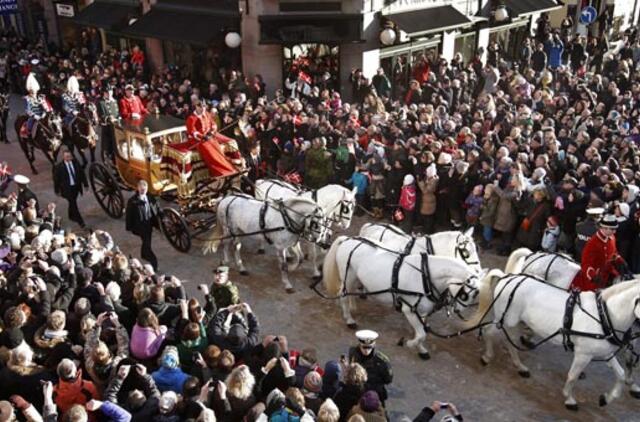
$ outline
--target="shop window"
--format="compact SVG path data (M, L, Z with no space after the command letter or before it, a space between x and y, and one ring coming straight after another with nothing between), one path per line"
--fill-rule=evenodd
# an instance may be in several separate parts
M285 46L283 49L283 72L285 80L287 79L291 82L295 82L300 73L303 72L308 83L313 86L330 89L339 89L339 46L335 45L319 44L298 44L291 46Z
M457 37L455 41L455 53L459 53L462 55L464 63L465 64L469 63L473 58L475 54L476 50L476 33L466 33L468 34L463 34Z

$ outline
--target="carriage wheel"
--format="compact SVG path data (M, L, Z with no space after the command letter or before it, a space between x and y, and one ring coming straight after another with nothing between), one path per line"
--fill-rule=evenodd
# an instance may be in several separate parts
M177 250L184 253L188 252L191 247L191 237L187 223L183 217L174 208L163 208L161 215L161 228L166 238L173 247Z
M124 199L118 183L116 179L103 164L97 163L92 163L89 168L89 176L92 189L97 200L102 209L112 218L121 218L124 213Z

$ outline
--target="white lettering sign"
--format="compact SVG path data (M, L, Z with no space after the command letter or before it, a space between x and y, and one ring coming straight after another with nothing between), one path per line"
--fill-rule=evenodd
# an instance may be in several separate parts
M71 18L75 16L75 13L73 5L67 4L63 4L59 3L57 4L56 5L56 11L58 16L64 17Z

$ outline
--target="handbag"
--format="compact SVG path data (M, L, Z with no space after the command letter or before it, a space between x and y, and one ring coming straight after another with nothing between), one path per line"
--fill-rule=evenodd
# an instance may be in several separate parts
M530 230L531 226L531 221L542 211L543 205L544 204L539 204L532 213L530 217L525 217L522 221L520 227L523 231L527 232Z

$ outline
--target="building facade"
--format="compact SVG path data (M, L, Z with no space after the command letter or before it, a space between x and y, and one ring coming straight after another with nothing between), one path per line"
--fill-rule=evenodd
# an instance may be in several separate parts
M87 27L97 29L101 46L128 47L136 44L145 51L152 68L158 69L167 64L175 64L195 75L206 77L220 68L241 67L246 75L261 74L270 95L290 82L302 67L315 84L339 89L348 98L351 72L359 68L366 77L372 77L380 67L400 81L409 75L397 75L398 69L408 68L423 56L440 57L451 60L458 52L466 62L478 53L484 61L490 43L499 42L506 57L516 57L524 38L535 31L541 13L549 13L553 25L557 27L566 15L574 16L577 31L596 33L602 25L610 30L621 31L637 23L640 12L640 0L594 0L590 1L603 17L586 29L578 24L579 12L587 2L581 0L420 0L100 0L29 0L40 5L45 17L49 39L68 46L76 42ZM241 35L240 46L229 45L228 34Z

